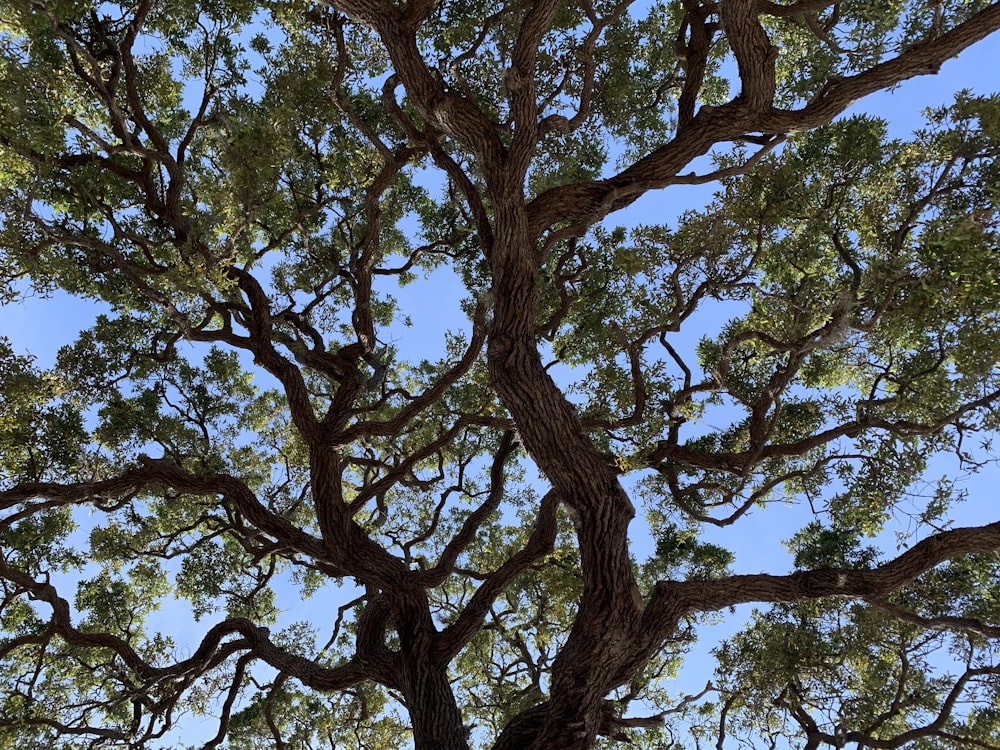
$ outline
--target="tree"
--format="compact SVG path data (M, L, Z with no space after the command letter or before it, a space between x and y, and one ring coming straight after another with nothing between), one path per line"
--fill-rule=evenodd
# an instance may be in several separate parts
M496 3L368 0L87 3L80 0L4 0L1 37L0 228L6 302L28 295L92 300L101 314L44 369L5 341L0 348L0 581L0 747L153 747L189 744L187 713L218 719L203 747L585 748L631 742L650 747L759 746L914 748L1000 748L1000 521L956 529L950 517L962 485L932 474L934 457L949 454L968 472L988 463L1000 412L1000 98L961 93L909 140L889 139L884 122L864 116L833 120L858 98L930 72L1000 27L1000 4L963 0L866 3L846 0ZM796 570L734 576L732 553L703 534L791 500L810 512L789 541ZM409 282L445 294L442 280L460 285L464 314L435 354L414 355L406 308L397 302ZM703 623L747 602L758 607L750 623L716 650L720 669L701 693L678 696L670 684ZM672 224L616 227L616 213L649 192L714 182L712 203ZM195 642L175 641L154 612L182 601L199 622ZM315 601L307 622L279 623L284 598ZM896 549L880 543L901 518L910 518ZM656 550L629 541L647 522Z

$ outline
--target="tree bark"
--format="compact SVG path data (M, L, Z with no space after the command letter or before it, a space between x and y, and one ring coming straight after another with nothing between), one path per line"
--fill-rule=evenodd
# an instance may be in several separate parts
M628 554L628 525L635 511L615 472L585 434L574 408L543 367L534 338L539 296L535 247L528 226L527 211L519 184L513 184L506 193L497 194L494 182L494 202L497 207L494 230L495 243L492 261L495 305L493 326L488 347L489 367L493 383L517 425L525 447L563 500L576 514L584 591L572 630L553 667L551 697L544 722L529 745L521 732L506 733L496 747L583 748L593 745L600 727L602 702L621 666L634 649L631 643L641 613L641 599Z
M413 584L390 594L392 617L399 637L401 677L399 686L405 700L410 717L416 750L468 750L468 732L464 725L448 676L448 661L440 658L435 647L441 635L434 626L425 590Z
M421 656L421 650L408 655L404 661L403 691L412 725L415 750L468 750L468 730L464 725L447 674L447 669Z

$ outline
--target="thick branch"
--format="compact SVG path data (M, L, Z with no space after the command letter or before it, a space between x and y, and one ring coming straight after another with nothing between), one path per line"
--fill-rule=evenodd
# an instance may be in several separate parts
M668 143L652 152L617 175L608 179L560 186L542 193L529 204L529 231L534 238L554 224L570 222L586 228L610 213L628 206L644 193L674 184L680 171L694 159L708 152L713 145L740 138L751 131L784 134L810 129L828 122L858 99L876 91L889 88L910 78L936 72L943 63L1000 28L1000 4L994 4L937 38L909 49L895 58L856 75L832 82L821 95L800 110L772 110L768 113L745 106L740 97L720 108L703 107L686 128ZM761 71L766 65L756 52L748 51L746 59L764 67L748 74L751 81L757 81L746 94L751 105L767 94L758 84L771 74Z
M550 26L561 5L557 0L546 0L531 4L519 31L512 58L512 65L507 74L506 84L510 97L515 129L510 151L513 172L523 177L531 161L538 136L538 110L534 70L539 47L543 36Z
M889 88L910 78L937 73L943 63L956 56L965 49L1000 29L1000 2L988 7L952 29L929 41L913 46L896 57L853 76L831 81L819 96L800 110L776 109L761 119L758 125L761 131L771 133L787 133L805 131L827 123L856 101L872 93Z
M142 457L143 466L108 480L73 484L38 483L22 484L0 493L0 510L37 498L45 498L62 501L67 504L106 501L111 498L134 495L154 485L166 485L178 491L198 495L218 495L229 499L245 518L264 533L271 536L284 546L320 561L326 561L322 542L267 509L244 483L232 476L219 474L195 475L166 460L157 460ZM330 574L343 576L347 572L330 566Z
M721 4L721 13L726 35L737 61L742 90L737 100L756 113L767 111L771 108L775 92L775 69L774 64L779 51L771 44L758 19L755 0L728 0Z
M689 613L711 611L748 602L791 602L829 596L871 598L884 596L911 582L920 575L946 560L972 553L1000 550L1000 521L986 526L961 528L936 534L923 540L893 560L871 570L823 569L797 572L782 576L761 574L733 576L713 581L658 582L643 617L665 636L679 617Z
M404 18L396 6L383 0L338 0L330 4L347 14L359 20L377 31L392 60L395 71L414 105L422 116L437 130L467 147L481 159L484 164L499 165L504 161L506 150L491 122L475 103L455 92L446 90L435 78L421 56L415 35L409 26L418 21L423 9L420 3L414 6L415 11L412 17ZM493 172L487 171L488 178Z
M787 17L815 13L836 4L839 0L801 0L785 5L766 0L756 0L757 12L761 14L779 17Z

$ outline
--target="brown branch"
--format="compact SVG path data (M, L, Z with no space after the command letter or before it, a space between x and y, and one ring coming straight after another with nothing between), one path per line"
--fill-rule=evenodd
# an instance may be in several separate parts
M292 419L305 440L310 443L321 441L325 436L315 415L302 373L293 363L278 353L273 344L273 325L269 300L258 280L246 271L236 266L231 266L228 270L230 275L237 283L250 302L250 317L246 322L249 332L249 345L256 363L260 365L280 381L284 389Z
M760 120L757 125L763 132L776 133L798 132L814 128L831 121L839 113L859 99L877 91L890 88L910 78L937 73L942 64L973 44L985 38L1000 28L1000 3L995 3L948 31L929 41L913 46L892 59L878 64L867 70L852 76L831 81L818 97L799 110L775 109Z
M644 614L644 620L653 625L658 633L665 635L682 615L698 612L712 611L747 602L792 602L831 596L867 598L882 597L913 581L919 576L944 561L971 553L1000 550L1000 521L985 526L960 528L930 536L889 562L870 570L840 569L821 569L797 572L782 576L762 574L732 576L712 581L664 581L658 582Z
M374 541L352 517L351 510L344 497L343 482L344 463L337 447L321 447L310 450L310 475L314 509L328 559L365 584L389 591L400 592L407 589L409 572L403 562Z
M50 629L71 646L109 650L121 659L122 663L148 686L165 683L180 676L203 673L214 668L236 651L247 651L276 669L293 675L306 685L319 690L339 690L369 678L368 671L355 661L333 668L322 667L310 660L284 650L273 644L266 629L259 628L246 618L232 618L216 624L206 633L198 647L189 658L165 667L154 667L137 654L128 642L111 634L99 632L82 632L73 625L69 604L50 583L36 581L26 573L11 566L0 556L0 577L16 584L34 599L48 604L51 609ZM231 635L241 635L239 640L224 640Z
M376 30L389 53L395 72L420 115L437 130L467 147L482 160L483 165L499 166L505 161L506 149L492 123L474 102L455 92L447 90L433 75L420 54L416 37L409 25L420 15L419 7L413 18L405 18L395 5L384 0L334 0L332 6Z
M535 80L535 63L542 38L550 26L562 4L559 0L542 0L531 4L518 32L510 67L506 75L506 86L511 102L511 111L515 126L509 154L510 163L514 174L520 177L525 174L531 162L539 134L537 92Z
M795 706L789 705L786 698L781 704L790 711L806 732L811 741L822 742L833 747L842 747L848 744L856 743L860 747L882 750L895 750L923 738L944 736L943 728L952 714L956 704L969 680L980 677L994 677L1000 674L1000 666L987 666L979 668L968 668L956 682L946 696L936 717L928 724L902 732L895 736L884 739L872 736L869 732L853 730L836 735L820 730L815 721L798 702ZM969 746L994 750L999 747L973 738L962 737L953 733L946 733L949 737Z
M360 614L357 621L356 652L356 660L368 670L376 680L389 687L399 689L399 655L391 651L385 643L387 630L392 623L392 611L388 598L384 595L373 596Z
M737 452L704 452L666 441L659 441L649 457L649 465L654 467L665 459L695 468L727 471L737 474L745 473L754 464L770 458L784 458L798 456L843 437L855 437L865 430L882 430L888 433L903 436L929 435L936 434L965 415L978 409L990 408L1000 400L1000 390L962 405L933 422L921 423L905 420L891 421L880 417L866 416L822 431L790 443L778 443L752 446L749 450ZM857 403L861 409L879 405L870 400Z
M425 130L418 129L411 119L402 109L394 97L394 89L401 84L397 74L390 74L382 87L382 102L384 107L411 140L427 146L436 165L445 172L462 194L471 213L482 247L485 257L489 258L492 252L493 234L490 216L485 206L479 189L466 172L451 155L442 148L440 134L428 125Z
M801 0L785 5L766 0L756 0L758 14L768 15L776 17L787 17L815 13L837 4L838 0Z
M931 617L924 617L879 597L865 597L863 600L901 620L929 630L957 630L977 634L989 638L1000 639L1000 626L987 624L976 618L947 615Z
M677 175L688 163L707 152L715 144L738 139L750 132L785 134L810 129L828 122L858 99L876 91L891 87L907 79L936 72L943 63L1000 28L1000 4L994 4L935 39L911 48L892 59L854 76L831 82L821 95L800 110L754 110L768 94L760 89L760 82L769 78L767 55L763 56L763 40L759 39L743 53L751 88L745 94L751 107L738 98L719 108L702 107L687 128L670 141L611 178L555 187L536 197L528 206L530 236L536 237L553 224L576 223L578 233L610 213L628 206L643 193L675 184Z
M374 482L362 488L352 502L350 513L353 517L364 509L366 503L372 499L385 494L395 485L402 482L406 476L417 464L450 444L459 433L465 425L460 420L436 438L422 447L413 451L402 461L395 465L380 478Z
M607 179L559 186L543 192L528 204L528 230L531 237L538 237L547 228L555 224L571 223L579 226L575 233L582 234L585 229L605 216L629 205L645 192L668 186L681 170L694 159L707 153L714 144L732 139L745 130L727 121L725 107L713 110L703 107L685 130L668 143L640 159L619 174Z
M216 735L202 746L202 750L212 750L217 747L225 740L228 733L233 706L242 688L242 684L247 668L253 661L249 654L244 654L237 661L233 677L219 716L219 726Z
M551 489L541 500L537 519L531 535L523 547L511 556L495 571L486 577L456 620L440 634L435 645L435 659L442 663L450 661L480 629L490 606L497 596L521 574L550 551L554 544L557 528L558 495ZM432 570L425 575L438 573Z
M59 735L80 736L86 735L95 738L95 742L91 743L91 747L97 746L97 737L101 740L100 744L107 742L125 743L130 738L122 731L105 727L87 726L71 726L47 716L35 716L20 718L5 718L0 718L0 727L16 727L20 724L37 725L48 727L55 730Z
M330 0L327 4L331 7L371 27L376 28L379 21L398 23L402 21L402 14L397 5L387 0Z
M409 0L404 6L404 22L408 28L416 30L422 22L439 2L439 0Z
M584 9L592 25L591 29L584 38L579 54L583 61L583 69L580 75L581 81L578 111L565 122L570 131L580 127L590 115L598 60L594 52L598 40L608 26L623 15L632 4L632 0L622 0L601 18L597 17L590 3L585 4ZM547 124L554 129L556 123L548 118L541 123L544 131Z
M480 527L498 507L504 496L504 467L517 446L514 431L508 430L503 434L492 464L490 474L490 489L486 500L466 518L461 528L447 544L442 552L436 565L425 572L421 584L428 588L433 588L442 584L451 573L460 554L471 543Z
M703 85L712 38L712 33L707 22L708 10L700 3L689 0L685 4L686 12L675 42L675 50L684 73L684 82L678 101L678 131L685 129L694 117L698 94ZM690 38L685 42L684 35L687 30Z
M702 174L691 172L677 176L671 180L671 185L698 185L707 184L729 178L740 176L747 173L756 166L779 145L785 142L787 136L781 135L769 139L743 163L715 170Z
M154 485L161 484L182 492L205 496L220 495L230 500L243 516L263 532L273 537L284 546L311 557L330 567L322 541L297 528L285 519L267 509L244 483L229 475L211 474L200 476L192 474L170 461L152 459L142 456L142 466L112 479L74 484L36 483L20 484L0 493L0 510L38 498L44 498L69 504L92 502L99 507L110 499L133 496ZM330 573L334 575L349 574L331 565Z
M441 398L447 390L472 368L480 353L486 340L486 321L488 313L488 300L482 297L477 306L472 323L472 335L468 346L460 359L430 386L399 411L393 419L385 421L360 422L336 434L337 442L346 444L362 437L396 435L406 425Z
M742 89L735 101L741 103L752 113L763 113L771 109L775 93L775 63L779 50L771 44L757 16L756 0L727 0L720 4L722 20L726 35L737 62Z

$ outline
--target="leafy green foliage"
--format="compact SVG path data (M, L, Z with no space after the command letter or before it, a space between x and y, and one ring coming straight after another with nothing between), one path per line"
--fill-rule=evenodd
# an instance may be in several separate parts
M671 525L661 531L656 547L656 554L668 568L686 567L688 579L718 578L725 575L734 560L734 556L726 549L714 544L698 542L696 533L692 530L682 531Z
M866 92L933 69L1000 24L989 2L631 2L537 3L193 0L97 4L74 0L6 0L0 25L0 302L55 306L69 295L94 304L95 321L63 344L50 366L0 337L0 748L31 747L527 748L749 746L996 747L999 658L996 524L945 533L966 490L960 477L990 464L1000 396L1000 97L961 91L909 138L889 138L887 122L865 115L829 120ZM736 576L743 554L703 535L781 506L801 509L787 542L795 572ZM717 675L687 692L684 658L707 626L748 601L761 608L717 649ZM716 186L703 208L675 211L672 199L693 182ZM663 187L664 203L637 222L610 214ZM639 504L653 542L637 541ZM464 315L428 324L446 306ZM938 476L949 453L960 471ZM204 737L189 717L212 720Z

